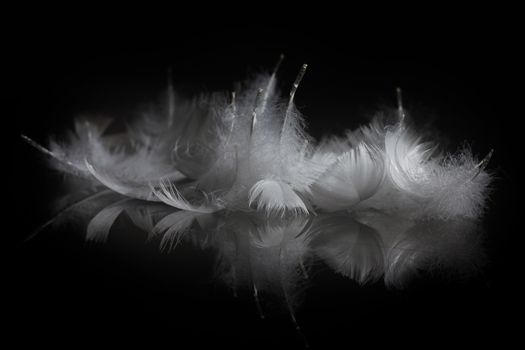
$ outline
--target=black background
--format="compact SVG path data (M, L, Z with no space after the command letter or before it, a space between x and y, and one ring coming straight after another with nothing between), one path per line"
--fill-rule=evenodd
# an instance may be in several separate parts
M136 231L105 246L89 246L78 231L66 228L56 233L46 232L30 243L21 243L31 230L50 217L49 204L61 179L46 169L41 157L18 137L21 132L43 143L48 135L62 132L72 126L72 118L80 114L100 114L125 117L142 105L158 98L165 88L167 67L172 67L176 90L189 97L203 91L228 90L251 73L272 68L280 52L287 55L279 73L279 86L286 92L302 63L310 64L295 101L307 117L310 132L317 137L366 123L377 108L395 106L394 87L403 87L405 103L417 125L430 128L451 150L468 140L476 154L483 155L493 147L496 151L489 167L497 176L484 224L489 261L482 276L465 282L447 283L428 277L406 292L385 291L381 283L361 288L334 275L318 276L297 316L313 347L353 346L358 343L425 346L438 344L448 346L461 342L467 345L511 342L519 333L522 312L518 286L521 274L515 237L522 232L517 214L519 184L514 174L515 164L523 157L513 151L523 109L513 107L519 96L517 32L510 17L497 15L489 10L483 17L468 12L453 20L440 16L391 17L388 23L371 15L358 21L359 12L341 18L323 13L311 18L292 17L287 26L272 22L223 20L205 27L199 13L177 14L175 23L148 15L120 22L88 15L84 18L40 17L11 22L4 27L4 93L3 129L8 191L15 209L4 221L8 240L5 268L7 277L4 320L9 324L8 333L17 343L58 344L74 347L80 344L170 344L177 349L183 344L251 347L302 346L285 314L261 321L249 296L233 299L229 291L200 281L211 272L211 255L188 248L180 255L156 255L154 246L143 246L143 237Z

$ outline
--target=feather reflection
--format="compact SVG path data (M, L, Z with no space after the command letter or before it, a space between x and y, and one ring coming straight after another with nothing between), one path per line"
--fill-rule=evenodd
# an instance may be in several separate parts
M342 211L311 216L270 216L256 212L230 212L208 213L178 210L164 204L148 202L121 196L110 192L97 192L80 201L73 202L59 213L60 221L68 218L85 226L86 240L105 243L116 228L115 223L119 217L126 216L128 225L132 225L145 233L145 240L159 245L161 251L177 254L179 245L190 245L200 249L212 251L215 257L214 276L236 296L242 293L251 294L262 319L271 310L279 309L288 313L297 330L301 332L295 314L309 286L315 283L317 274L326 272L326 268L359 284L372 283L384 283L387 288L404 288L423 273L445 272L455 278L465 278L478 272L483 260L479 228L476 221L467 219L414 221L376 211L350 212Z

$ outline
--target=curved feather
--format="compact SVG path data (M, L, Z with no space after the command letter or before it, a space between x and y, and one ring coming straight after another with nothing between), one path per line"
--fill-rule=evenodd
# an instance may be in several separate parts
M160 155L149 149L143 148L131 154L124 152L112 152L99 142L92 141L92 152L90 158L84 159L86 169L98 180L107 187L118 193L130 197L144 200L153 201L158 200L152 193L149 184L163 178L168 178L172 181L177 181L184 180L186 177L176 169Z
M204 213L210 213L218 211L224 208L223 202L212 194L210 195L203 193L199 196L201 198L196 198L195 203L192 203L181 194L174 184L163 178L159 183L158 189L150 185L151 192L162 202L173 207L183 210Z
M207 214L188 211L177 211L166 216L156 224L152 231L152 235L162 235L160 244L161 250L166 250L170 251L176 248L185 235L199 216Z
M426 196L424 185L428 182L431 175L431 166L428 162L435 149L431 143L422 143L418 137L403 126L393 131L387 132L385 136L385 153L388 166L388 174L390 179L395 186L401 190L416 196Z
M300 196L293 190L291 186L283 182L269 179L265 179L259 181L253 185L249 191L249 206L256 205L257 210L265 210L268 214L275 213L279 215L283 215L287 212L291 212L295 214L308 214L308 207Z
M86 240L91 241L102 242L106 241L112 227L116 220L120 215L126 208L125 204L132 200L130 198L126 198L101 210L96 216L91 219L87 227L86 234Z
M312 186L311 195L312 202L318 207L327 211L336 211L350 208L360 202L374 195L382 182L384 177L384 163L378 151L361 142L356 148L344 153L336 159L332 165L321 175L316 183Z

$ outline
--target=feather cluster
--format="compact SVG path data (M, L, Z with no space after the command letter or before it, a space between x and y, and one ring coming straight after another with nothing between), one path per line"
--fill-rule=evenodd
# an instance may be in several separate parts
M166 104L155 113L151 113L129 124L124 132L111 132L110 121L90 120L77 121L74 129L63 141L51 141L47 148L24 136L25 139L50 157L54 167L63 172L84 178L130 198L160 202L179 209L199 213L209 213L221 211L256 211L279 216L324 212L374 210L416 219L425 218L449 219L458 217L477 218L482 213L491 177L485 169L491 154L479 161L466 149L452 155L439 152L436 144L423 139L409 126L401 102L392 123L385 123L386 119L376 118L370 124L348 132L344 136L331 137L315 142L306 132L303 117L294 105L294 96L306 69L304 64L288 96L284 99L277 89L276 69L270 74L258 76L243 84L233 94L217 93L189 101L177 101L170 85Z

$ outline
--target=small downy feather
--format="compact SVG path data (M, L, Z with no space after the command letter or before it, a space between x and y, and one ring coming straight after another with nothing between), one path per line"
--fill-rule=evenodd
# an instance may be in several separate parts
M438 217L444 219L448 219L454 217L462 217L474 219L480 216L485 206L485 198L489 190L490 176L484 169L492 155L492 150L482 161L477 162L469 150L464 150L455 155L450 155L444 158L440 164L432 171L431 185L428 186L429 199L424 205L425 215L432 217Z
M55 169L62 172L83 178L92 179L92 177L85 165L84 160L90 153L90 143L92 139L101 137L101 135L110 123L110 119L101 119L89 122L83 119L76 119L74 125L74 131L68 132L64 141L59 141L51 139L47 148L41 145L32 139L25 135L21 135L24 140L41 152L50 157L50 166Z
M311 200L318 207L328 212L347 209L374 195L384 178L384 167L383 160L378 150L371 147L364 143L361 143L355 148L339 156L327 170L323 173L312 187L311 194Z
M284 215L288 211L297 214L308 214L308 208L303 199L294 191L290 185L282 182L269 179L259 181L249 190L249 206L255 203L256 205L256 209L260 211L263 210L270 214Z
M199 194L194 203L192 203L182 195L174 184L163 178L159 183L158 187L150 186L152 193L161 201L166 204L179 209L189 211L203 213L212 213L223 209L224 205L220 199L212 194L208 194L198 191L193 191Z
M177 181L184 180L186 177L182 174L171 164L167 161L165 156L159 153L157 149L141 145L138 149L132 151L117 149L113 150L108 147L99 139L91 138L90 143L90 155L84 159L85 166L92 175L99 181L107 187L120 194L134 198L145 200L158 200L151 192L149 184L160 180L160 178L168 178L172 181Z
M395 186L401 190L412 195L426 197L425 186L429 181L432 166L431 162L437 161L430 158L435 151L435 147L429 143L422 143L419 138L402 126L385 134L385 152L387 160L388 174L390 179Z
M295 214L308 213L308 206L303 198L299 195L299 191L307 191L312 180L309 172L297 172L296 169L305 169L301 165L305 160L301 149L305 143L309 139L304 130L302 116L296 110L293 104L295 93L304 75L307 65L303 65L293 85L286 109L280 112L284 114L282 122L277 118L273 123L274 127L272 135L267 128L262 130L256 124L257 118L258 104L256 100L253 116L253 128L255 139L254 146L256 155L260 154L258 150L267 148L268 152L264 158L250 159L250 165L257 161L259 170L263 175L261 179L251 186L248 196L249 207L254 203L257 210L265 210L268 214L275 213L283 215L287 212ZM267 114L260 117L262 127L276 117ZM267 138L269 142L260 143L261 138ZM261 165L267 165L264 171ZM272 88L269 83L267 88Z

